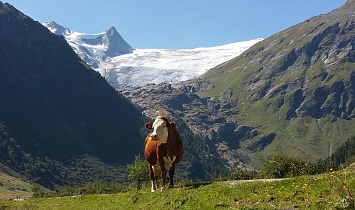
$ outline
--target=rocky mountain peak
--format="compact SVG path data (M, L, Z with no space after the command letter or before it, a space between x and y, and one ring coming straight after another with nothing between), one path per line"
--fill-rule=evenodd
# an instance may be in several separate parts
M42 24L47 27L51 32L56 34L59 35L63 36L71 34L73 31L60 25L54 21L48 21L50 22L46 22Z
M114 26L105 31L105 32L102 39L103 44L108 47L108 48L105 53L107 56L112 57L133 52L133 48L126 42L118 32Z
M108 36L115 36L119 35L118 31L117 30L114 26L110 27L109 29L105 30L105 32L107 35Z

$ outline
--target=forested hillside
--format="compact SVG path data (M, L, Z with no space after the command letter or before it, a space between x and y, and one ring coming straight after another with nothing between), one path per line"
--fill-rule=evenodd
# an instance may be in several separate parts
M347 139L344 144L335 151L334 152L331 156L328 161L330 162L329 165L330 165L336 169L343 169L352 164L355 163L355 136L351 136L353 137Z
M68 174L61 168L79 160L91 159L97 159L104 164L117 164L124 165L134 160L134 155L142 151L142 140L141 129L144 122L144 118L139 111L127 100L109 85L101 75L90 68L73 52L71 48L63 38L52 33L39 23L34 21L10 5L0 3L0 98L1 146L3 164L25 175L31 174L32 178L38 178L40 182L49 185L53 183L60 184ZM92 180L101 173L92 173L92 177L85 177Z

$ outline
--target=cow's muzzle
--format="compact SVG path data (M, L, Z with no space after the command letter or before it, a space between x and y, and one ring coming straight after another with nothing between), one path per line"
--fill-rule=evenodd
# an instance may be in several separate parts
M156 141L158 140L157 135L158 134L153 134L152 132L151 136L150 134L151 140Z

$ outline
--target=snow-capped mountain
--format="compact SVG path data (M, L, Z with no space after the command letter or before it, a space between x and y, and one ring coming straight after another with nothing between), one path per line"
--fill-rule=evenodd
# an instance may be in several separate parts
M114 27L98 34L87 34L76 32L70 29L65 28L53 22L48 22L43 24L45 26L54 33L64 36L70 45L81 58L107 79L110 84L117 89L142 85L150 83L174 83L194 78L202 74L208 70L237 56L262 39L256 39L248 41L234 43L221 46L205 48L185 49L179 49L175 50L169 49L134 49L122 38Z
M106 60L107 57L113 57L133 52L133 48L124 40L114 27L111 28L101 33L97 34L88 34L77 32L62 26L53 21L43 23L50 31L58 35L64 36L67 41L74 50L82 59L96 70L100 70L100 63Z

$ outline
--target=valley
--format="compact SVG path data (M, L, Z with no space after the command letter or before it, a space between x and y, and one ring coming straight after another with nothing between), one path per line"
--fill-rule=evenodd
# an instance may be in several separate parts
M249 170L257 173L273 155L280 153L314 162L326 160L348 139L355 135L355 0L349 0L343 6L328 13L311 18L266 38L234 43L217 47L175 50L171 49L135 49L124 40L114 27L97 34L86 34L74 31L52 22L42 24L25 15L9 4L0 2L0 57L0 158L3 170L21 176L51 189L60 186L79 186L97 179L115 183L128 183L126 166L134 160L135 155L142 153L144 136L148 133L143 127L146 121L159 115L165 115L172 121L176 121L186 147L185 156L179 167L180 179L196 182L212 180L233 170Z

